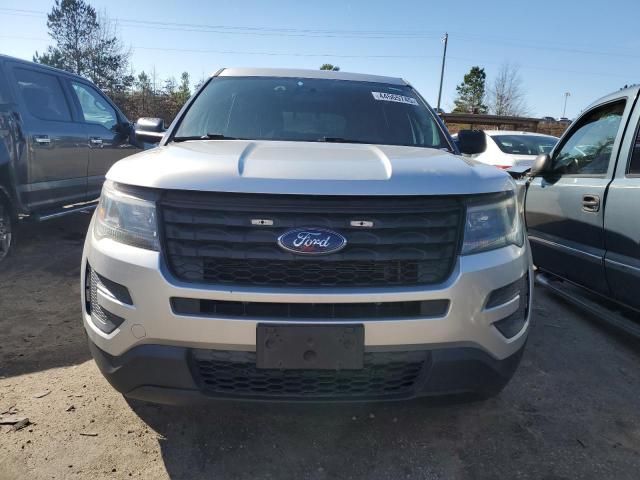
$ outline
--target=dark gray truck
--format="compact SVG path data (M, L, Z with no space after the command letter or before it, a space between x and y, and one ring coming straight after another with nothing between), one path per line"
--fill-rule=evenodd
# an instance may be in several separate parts
M538 157L529 177L526 194L525 215L534 263L542 274L537 279L564 297L589 309L599 317L635 335L640 336L640 261L640 122L639 85L620 90L597 101L586 109L573 123L550 154Z
M36 220L43 220L92 207L99 196L106 172L117 160L141 150L135 143L133 126L111 100L89 81L81 77L56 69L6 56L0 55L0 261L8 253L17 219L26 216Z

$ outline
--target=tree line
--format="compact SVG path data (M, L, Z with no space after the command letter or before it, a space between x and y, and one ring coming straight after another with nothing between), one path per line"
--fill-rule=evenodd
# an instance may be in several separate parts
M505 116L527 116L530 112L518 66L510 63L505 63L500 68L495 78L487 88L487 76L484 68L473 66L468 73L464 75L463 80L456 88L456 95L453 112L457 112L483 114L488 113Z
M159 79L155 71L135 73L130 63L131 52L118 38L116 24L104 13L97 12L94 7L83 0L56 0L51 11L47 16L47 27L54 44L41 53L36 52L33 61L65 70L88 78L110 96L128 118L134 120L142 116L158 117L170 122L191 95L191 80L188 72L183 72L178 81L173 77Z

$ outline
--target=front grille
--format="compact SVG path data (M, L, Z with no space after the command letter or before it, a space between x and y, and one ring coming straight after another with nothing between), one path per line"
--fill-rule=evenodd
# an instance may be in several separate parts
M191 350L191 366L194 377L200 389L206 394L217 396L312 400L317 399L372 399L399 398L411 396L428 369L430 358L429 354L422 351L408 352L366 352L364 359L364 368L359 370L292 370L260 369L256 368L256 354L252 352L218 351L207 350Z
M217 284L310 287L355 286L395 286L435 284L444 281L451 273L458 249L463 208L462 199L454 197L321 197L290 195L230 194L172 191L165 194L159 204L163 227L163 245L169 267L174 276L183 281ZM330 255L307 257L287 252L277 246L277 238L287 230L301 227L319 227L333 229L347 238L347 247ZM355 227L350 224L356 219L374 223L372 228ZM273 225L258 226L251 223L251 219L269 219Z
M189 315L236 318L318 319L361 319L365 320L395 318L419 318L440 317L445 316L449 308L449 300L404 301L396 302L372 303L279 303L226 301L172 297L171 303L174 313L181 315Z

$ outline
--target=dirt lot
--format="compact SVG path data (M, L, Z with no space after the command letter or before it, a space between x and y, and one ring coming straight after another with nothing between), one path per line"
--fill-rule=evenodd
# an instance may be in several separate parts
M306 406L215 403L206 408L182 409L129 404L107 385L90 358L80 320L79 291L79 262L88 215L81 215L40 226L25 226L17 249L0 267L0 413L15 405L16 414L27 416L33 424L16 432L8 426L0 426L0 479L195 478L222 479L263 478L282 479L515 478L556 479L637 479L640 471L640 357L638 346L604 329L538 288L535 306L535 324L520 371L500 397L486 402L437 401L349 406Z

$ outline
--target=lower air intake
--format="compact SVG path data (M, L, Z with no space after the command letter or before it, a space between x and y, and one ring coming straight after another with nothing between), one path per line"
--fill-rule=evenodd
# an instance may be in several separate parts
M428 368L430 357L428 353L423 351L409 352L365 352L364 368L359 370L292 370L260 369L256 368L256 354L252 352L193 350L191 354L191 368L197 383L204 393L217 396L312 400L317 399L370 399L401 398L411 396Z

